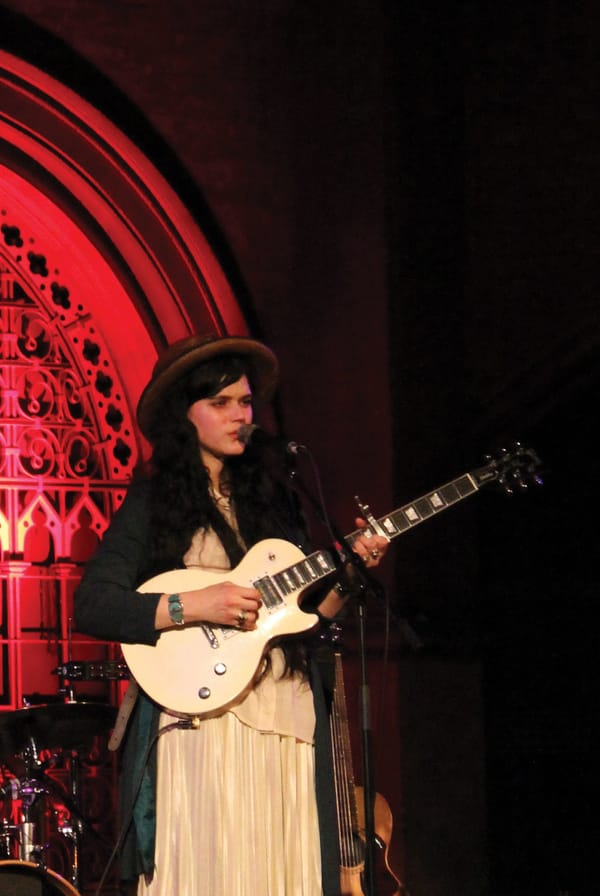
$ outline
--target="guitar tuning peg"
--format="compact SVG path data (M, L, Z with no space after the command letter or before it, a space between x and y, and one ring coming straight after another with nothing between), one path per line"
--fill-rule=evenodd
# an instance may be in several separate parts
M512 486L509 482L507 478L506 474L504 474L498 478L498 483L500 487L504 490L506 494L510 496L514 494L514 490Z

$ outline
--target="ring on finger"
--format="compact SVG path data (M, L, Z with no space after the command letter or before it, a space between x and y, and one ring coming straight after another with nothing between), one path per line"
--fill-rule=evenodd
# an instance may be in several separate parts
M247 617L247 614L245 610L241 609L237 616L237 622L238 628L242 628L244 624Z
M378 549L374 549L370 551L370 555L373 560L375 560L379 557L380 553Z

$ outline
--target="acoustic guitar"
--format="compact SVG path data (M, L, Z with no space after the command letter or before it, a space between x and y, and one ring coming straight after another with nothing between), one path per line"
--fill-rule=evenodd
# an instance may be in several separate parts
M318 626L317 614L302 611L301 600L314 586L336 572L338 564L330 552L321 550L307 556L295 545L280 539L266 539L254 545L235 569L223 573L190 568L168 571L146 581L138 590L142 593L182 593L227 581L259 590L262 602L255 630L249 631L203 623L195 623L163 630L155 646L122 643L123 655L132 675L143 690L158 704L175 715L200 718L214 716L240 700L250 688L265 654L275 639L304 633ZM502 451L498 457L428 493L378 520L368 516L370 523L367 530L356 530L344 539L349 549L364 531L382 533L391 540L475 493L483 487L495 483L510 491L518 487L525 487L539 465L538 455L517 443L512 449Z
M365 816L363 787L355 786L341 653L337 649L334 654L334 688L330 720L340 853L340 884L341 896L364 896L365 845ZM393 824L391 809L386 799L379 793L374 794L374 860L373 879L377 896L409 896L400 880L391 869L388 856Z

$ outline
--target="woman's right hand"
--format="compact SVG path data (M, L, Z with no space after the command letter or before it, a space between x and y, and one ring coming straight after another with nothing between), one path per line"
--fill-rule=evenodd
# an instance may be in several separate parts
M242 586L227 581L199 589L180 593L179 595L183 610L184 623L200 622L233 627L247 631L255 629L259 610L262 603L257 589ZM156 629L171 628L174 624L169 615L168 606L169 595L163 593L157 606L156 619Z

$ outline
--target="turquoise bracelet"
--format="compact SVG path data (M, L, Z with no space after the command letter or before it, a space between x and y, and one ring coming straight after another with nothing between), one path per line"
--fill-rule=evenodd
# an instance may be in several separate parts
M179 594L172 594L168 596L168 611L171 621L175 624L180 626L184 625L184 609Z

